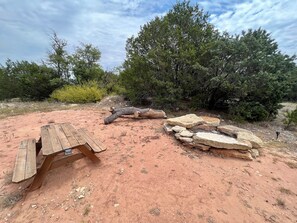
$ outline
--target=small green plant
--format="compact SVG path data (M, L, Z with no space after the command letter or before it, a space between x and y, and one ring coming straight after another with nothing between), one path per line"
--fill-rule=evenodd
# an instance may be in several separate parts
M284 118L283 122L286 126L284 127L287 129L292 126L296 126L297 124L297 106L296 109L292 111L286 111L285 116L285 120Z
M68 85L63 87L63 88L56 90L51 94L51 98L62 102L73 103L84 103L100 101L104 96L105 94L105 90L99 88L96 82L90 82L80 85Z

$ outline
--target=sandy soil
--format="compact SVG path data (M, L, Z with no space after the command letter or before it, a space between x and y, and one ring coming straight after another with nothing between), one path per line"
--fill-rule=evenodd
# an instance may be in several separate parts
M227 158L215 157L210 154L186 149L173 138L165 134L162 129L163 120L142 120L120 119L109 125L104 126L103 119L109 112L93 108L78 110L57 111L42 113L35 113L7 118L0 120L0 165L1 171L0 175L1 201L0 222L152 222L206 222L210 223L219 222L297 222L297 167L294 156L271 155L272 147L267 148L262 151L262 156L256 161L250 162ZM71 122L76 128L85 127L106 145L107 151L99 154L102 163L95 165L86 159L82 159L66 166L50 171L46 178L43 186L38 190L29 193L23 193L26 183L12 184L10 181L19 142L23 139L30 137L38 138L40 133L40 127L50 122ZM13 206L5 207L17 199L23 194L25 196Z

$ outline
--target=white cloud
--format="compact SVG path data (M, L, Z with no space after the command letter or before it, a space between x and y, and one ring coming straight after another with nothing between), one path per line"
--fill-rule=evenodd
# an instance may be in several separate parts
M127 38L138 33L141 26L148 22L157 15L164 15L176 1L172 0L100 0L45 0L41 1L37 0L24 1L20 0L0 0L0 63L4 63L7 57L16 60L30 60L39 61L45 58L50 45L49 35L54 29L62 39L67 40L70 46L77 46L80 42L89 43L99 47L102 53L101 62L104 68L109 69L121 65L125 57L125 45ZM210 13L210 21L221 30L226 30L234 34L250 28L256 29L260 26L272 33L272 37L276 39L282 51L289 54L296 53L297 45L297 1L289 0L247 0L243 2L239 0L207 0L197 1L204 10ZM74 47L69 47L70 52Z
M213 14L210 18L212 23L221 31L225 31L225 30L234 34L240 34L242 30L262 28L271 33L273 38L278 42L280 50L284 53L292 55L297 53L297 5L297 1L287 0L280 1L278 0L253 0L251 1L242 3L234 4L233 7L218 15Z

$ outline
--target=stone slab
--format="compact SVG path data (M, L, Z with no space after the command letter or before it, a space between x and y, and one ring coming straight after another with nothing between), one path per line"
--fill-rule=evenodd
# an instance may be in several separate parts
M174 125L181 126L187 128L191 128L197 125L205 123L205 121L200 117L194 114L188 114L183 116L167 119L167 123L170 125Z
M262 147L263 143L263 141L258 137L252 133L248 132L238 132L237 135L237 139L243 141L249 141L252 145L253 148L257 149Z
M187 130L183 130L185 131L181 131L180 134L181 137L186 137L190 138L195 134Z
M175 126L173 127L172 128L172 129L174 132L179 133L187 129L184 127L179 126Z
M202 144L213 147L218 148L230 149L243 150L247 150L252 148L252 145L248 142L238 141L237 139L227 136L214 133L204 132L198 132L193 136L194 142L194 144Z
M205 124L209 126L219 126L220 124L220 119L218 118L206 116L198 116L200 117L204 120Z
M213 153L213 154L222 156L226 157L230 157L242 159L252 161L253 159L253 158L250 152L247 152L249 151L243 153L243 152L236 150L219 149L213 149L213 148L209 150Z

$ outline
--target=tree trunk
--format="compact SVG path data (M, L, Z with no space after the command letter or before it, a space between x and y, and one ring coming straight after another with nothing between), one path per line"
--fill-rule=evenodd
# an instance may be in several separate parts
M120 108L117 109L113 107L111 107L110 112L113 114L104 119L104 124L109 124L113 122L114 120L123 115L134 115L134 118L167 118L167 117L164 111L160 110L155 110L148 108L143 109L139 108L132 107Z

